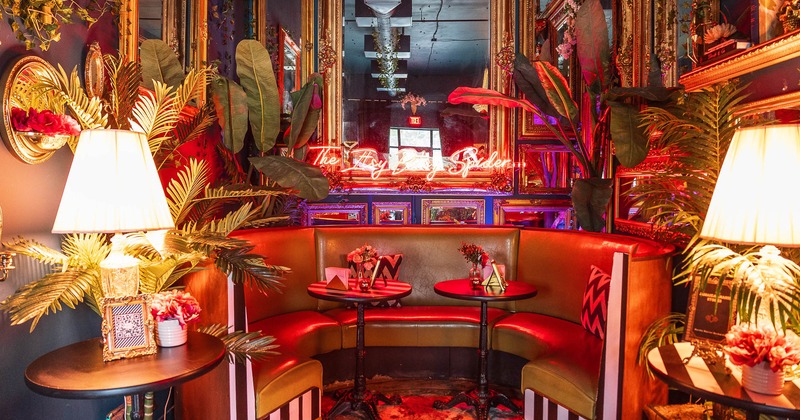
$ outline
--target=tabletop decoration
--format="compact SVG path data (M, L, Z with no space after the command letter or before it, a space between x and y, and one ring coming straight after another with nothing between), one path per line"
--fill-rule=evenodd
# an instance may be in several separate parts
M199 314L201 310L198 302L190 293L179 290L169 290L164 292L154 294L151 307L151 312L157 324L156 331L156 341L159 346L164 347L172 347L181 345L185 343L187 339L187 323L195 321L199 318Z
M459 250L467 261L473 264L472 265L469 272L469 278L472 284L473 288L479 288L483 279L482 272L482 268L486 266L489 261L489 255L485 252L481 246L474 244L468 244L463 241Z
M734 365L742 366L742 387L755 392L771 395L777 395L782 392L784 377L784 368L800 363L800 344L793 333L786 334L777 332L770 326L758 326L746 324L734 325L726 336L726 344L723 349Z
M49 150L57 150L66 143L70 136L76 136L80 134L81 129L79 123L73 118L65 114L57 114L50 110L38 110L30 107L28 111L14 106L11 110L11 125L17 133L28 137L44 149Z
M373 271L377 265L378 257L378 253L376 249L370 245L364 244L363 246L359 247L347 254L347 260L351 267L355 264L355 278L360 281L363 280L367 283L367 287L369 287L369 277L366 273L366 271Z

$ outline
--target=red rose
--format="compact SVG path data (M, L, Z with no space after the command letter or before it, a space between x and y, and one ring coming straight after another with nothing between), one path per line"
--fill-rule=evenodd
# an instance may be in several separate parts
M27 112L22 109L17 107L13 107L11 111L11 123L14 130L19 131L32 131L28 123L28 119Z

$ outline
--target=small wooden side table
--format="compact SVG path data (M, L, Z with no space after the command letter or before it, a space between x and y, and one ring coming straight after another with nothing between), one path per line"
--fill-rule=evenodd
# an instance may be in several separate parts
M72 344L52 351L38 358L27 367L25 374L26 384L35 392L51 397L73 399L87 399L131 395L133 403L132 419L140 419L142 415L142 395L146 392L162 390L203 375L217 366L224 359L225 347L221 340L211 335L189 331L187 344L175 347L159 348L156 354L105 362L102 358L102 339L96 338Z

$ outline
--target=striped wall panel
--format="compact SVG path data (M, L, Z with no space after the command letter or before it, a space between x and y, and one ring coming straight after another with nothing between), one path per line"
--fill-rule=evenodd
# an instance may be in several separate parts
M530 389L526 389L524 397L524 420L587 420L539 394Z
M267 420L317 420L321 418L321 392L319 388L314 387L280 407L268 415L263 418Z

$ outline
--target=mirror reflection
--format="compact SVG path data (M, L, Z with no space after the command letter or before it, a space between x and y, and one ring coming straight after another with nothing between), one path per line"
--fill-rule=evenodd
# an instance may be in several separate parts
M310 226L337 225L353 225L366 224L366 203L350 203L348 204L309 204L306 212L305 225Z
M473 225L485 223L485 204L483 199L467 200L427 199L422 199L422 224L469 224Z
M488 77L490 38L489 27L490 5L488 0L463 0L455 2L443 2L439 0L413 0L383 0L344 0L343 44L344 54L343 67L344 77L342 99L342 140L347 152L353 149L370 149L378 158L389 162L389 169L395 169L407 161L428 166L408 170L447 170L451 165L450 156L463 148L474 148L474 153L486 155L489 145L489 118L467 105L454 106L447 103L447 95L459 86L481 87L486 85ZM347 154L350 166L358 163L357 155ZM417 157L430 157L428 162Z

